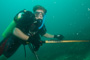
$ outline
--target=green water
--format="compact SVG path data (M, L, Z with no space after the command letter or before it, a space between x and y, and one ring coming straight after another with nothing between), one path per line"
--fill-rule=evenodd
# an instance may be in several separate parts
M5 0L0 0L0 42L3 39L2 34L6 28L10 23L13 19L13 18L17 13L18 12L21 10L26 9L32 11L33 6L38 5L38 4L44 6L47 10L46 20L45 23L47 30L48 33L55 34L60 34L64 35L65 38L63 39L68 40L90 40L90 0L7 0L3 1ZM90 60L90 43L86 42L88 43L68 43L52 44L45 44L42 46L41 47L38 52L37 51L39 58L40 56L40 60ZM24 51L23 44L16 52L13 56L12 56L7 60L25 60ZM27 45L26 47L27 51L27 60L36 60L34 56L29 49Z

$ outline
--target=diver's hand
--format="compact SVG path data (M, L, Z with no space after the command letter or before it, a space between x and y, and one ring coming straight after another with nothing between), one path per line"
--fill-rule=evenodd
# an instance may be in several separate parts
M27 41L27 42L32 43L34 43L35 38L34 40L33 36L29 36L28 40Z
M35 43L33 42L37 39L34 38L35 33L30 33L26 34L30 37L28 38L27 42L31 43Z
M31 35L27 41L28 42L29 42L35 45L40 45L40 46L44 43L46 42L44 41L38 40L36 39L32 36Z
M37 41L37 42L33 44L34 48L34 51L39 51L37 50L41 47L39 46L42 46L45 41L39 41L41 40Z
M60 34L58 35L54 35L54 38L58 38L56 39L61 40L65 37L64 36Z

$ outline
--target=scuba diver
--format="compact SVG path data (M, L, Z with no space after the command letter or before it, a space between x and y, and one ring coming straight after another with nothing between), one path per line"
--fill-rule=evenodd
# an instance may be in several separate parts
M13 30L13 32L4 38L0 43L0 60L6 60L13 55L20 46L21 44L25 45L30 44L32 44L33 48L34 51L38 51L40 47L45 41L42 41L41 38L43 36L49 38L58 38L56 39L61 40L65 37L64 36L60 34L56 35L54 35L47 33L44 22L45 20L45 16L47 12L47 10L43 7L39 5L37 5L33 7L33 12L35 13L30 12L32 11L23 10L18 13L14 18L14 20L16 24L16 25Z

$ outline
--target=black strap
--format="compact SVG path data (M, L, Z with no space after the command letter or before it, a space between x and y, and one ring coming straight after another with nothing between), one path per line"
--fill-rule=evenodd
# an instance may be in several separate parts
M39 60L39 58L36 52L35 50L34 52L34 46L32 44L28 44L29 47L32 52L35 56L37 60Z
M23 47L24 45L25 56L25 60L26 60L26 49L24 44Z

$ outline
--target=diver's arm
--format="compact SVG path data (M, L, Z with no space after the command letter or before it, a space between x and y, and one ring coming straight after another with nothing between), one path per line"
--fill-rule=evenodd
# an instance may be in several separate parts
M49 38L54 38L54 35L47 33L42 36Z
M51 38L58 38L56 39L61 40L65 37L64 36L60 34L56 35L52 35L47 33L43 35L44 37Z
M19 28L15 28L13 32L13 34L23 40L28 40L29 36L23 33Z

